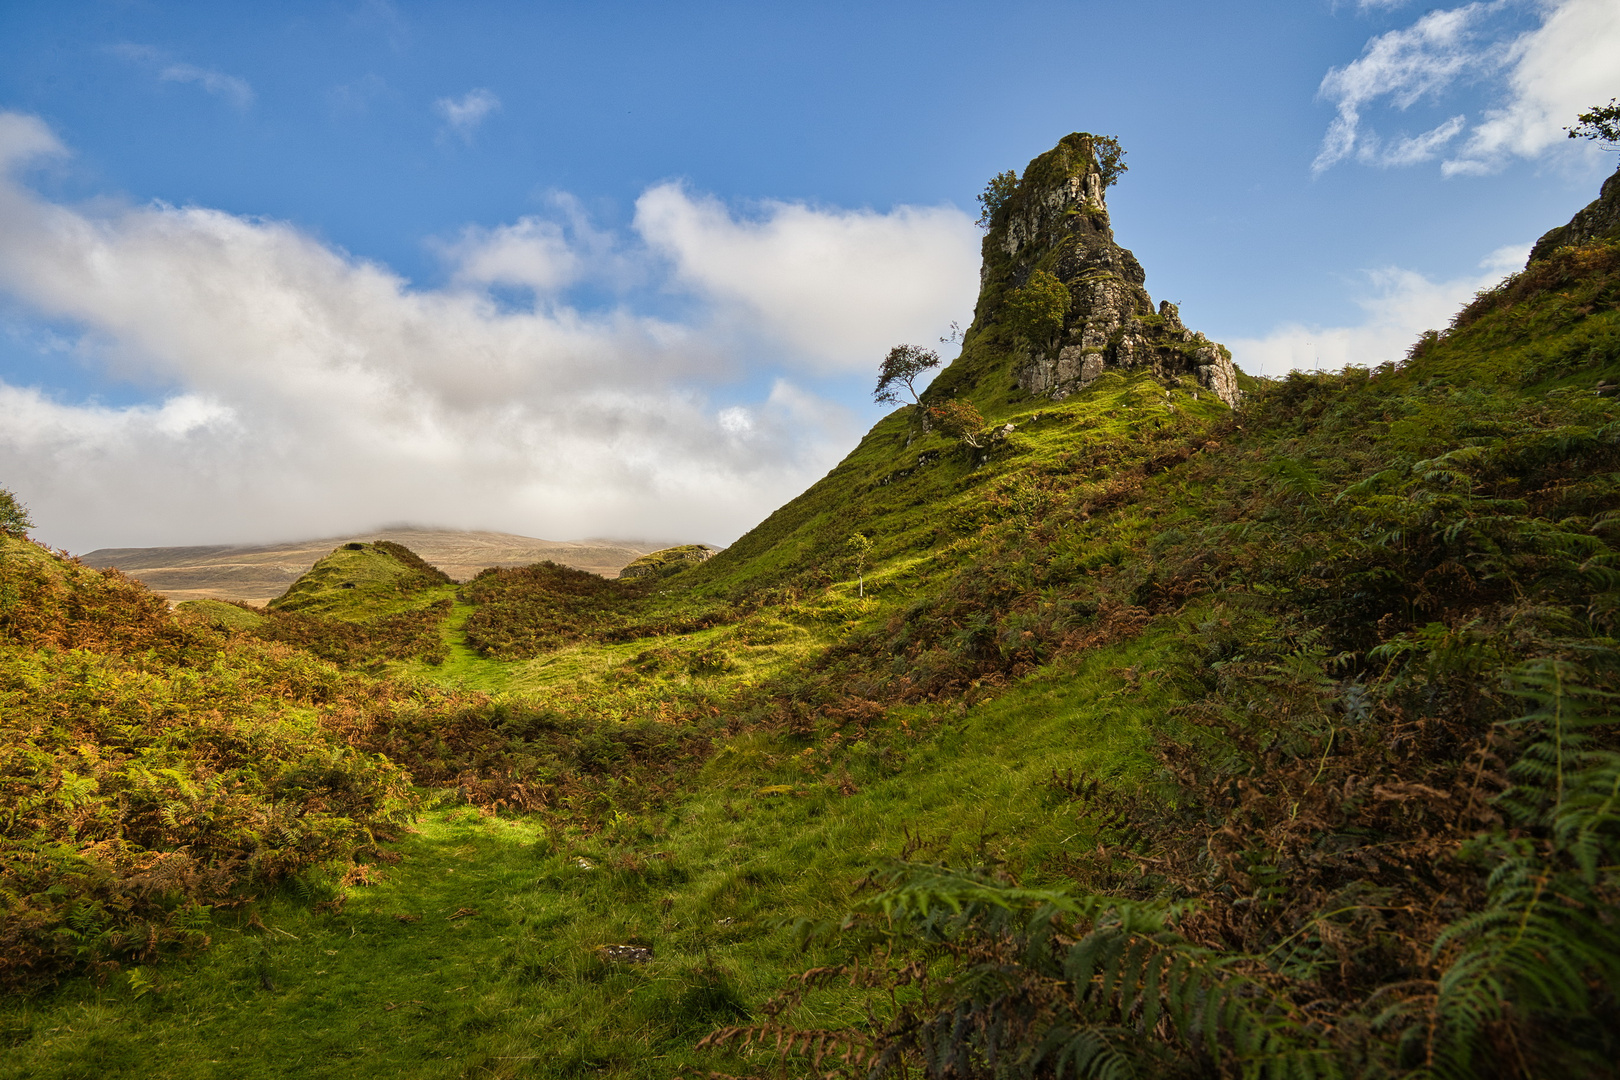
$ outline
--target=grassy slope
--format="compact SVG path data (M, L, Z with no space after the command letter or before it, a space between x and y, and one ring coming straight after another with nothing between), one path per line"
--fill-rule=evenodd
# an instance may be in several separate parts
M866 870L902 854L912 833L936 856L967 857L979 849L1034 870L1050 852L1092 841L1092 831L1073 805L1041 787L1051 771L1141 769L1140 731L1159 703L1153 694L1126 696L1116 668L1152 661L1160 641L1095 653L1079 671L1043 680L958 716L909 715L919 734L900 747L840 754L852 794L827 785L809 760L771 738L745 737L723 744L690 797L664 813L615 819L593 835L480 816L471 810L433 812L396 850L405 858L396 866L377 865L381 885L353 888L340 914L312 915L311 904L335 895L330 882L284 893L255 909L269 931L245 930L239 913L219 918L215 949L198 961L151 970L154 988L138 997L127 977L71 984L52 998L16 1003L1 1014L11 1049L0 1076L145 1076L161 1060L167 1076L572 1075L582 1064L626 1075L670 1075L683 1064L713 1066L715 1058L690 1051L696 1037L752 1008L804 961L780 919L840 917ZM656 959L646 966L607 965L591 951L610 942L650 945ZM838 1011L846 1021L859 1017L851 1000ZM421 922L400 923L394 914L421 915ZM449 921L464 906L480 914Z
M385 883L353 889L341 914L313 915L320 886L266 897L257 910L270 931L241 932L238 913L218 917L219 950L187 966L161 969L148 993L124 974L4 1008L4 1076L145 1074L160 1059L169 1075L574 1075L670 1076L687 1064L738 1072L759 1065L691 1052L695 1036L749 1008L816 957L796 954L785 920L838 917L869 868L900 855L1003 865L1028 882L1062 881L1107 832L1049 780L1056 769L1103 775L1121 792L1164 783L1149 751L1175 709L1202 698L1207 661L1234 620L1281 651L1310 648L1289 592L1308 571L1309 544L1344 527L1311 513L1371 474L1463 446L1484 447L1612 421L1613 405L1588 389L1620 375L1620 329L1611 285L1594 299L1564 285L1490 311L1401 371L1302 380L1272 393L1230 426L1219 407L1141 378L1111 377L1062 404L1022 402L991 371L974 401L994 423L1017 422L1015 434L984 456L912 430L905 410L883 421L833 473L726 552L672 579L654 609L694 611L766 589L767 605L742 619L664 643L578 644L533 661L486 662L456 643L449 616L450 661L402 671L540 700L587 702L627 719L694 696L750 708L773 679L811 680L845 651L904 657L907 615L975 578L1002 573L1033 611L1131 579L1127 598L1143 603L1142 631L1087 638L1084 603L1068 640L1025 662L973 667L934 695L899 695L870 723L731 723L715 729L716 751L677 796L661 805L507 822L441 809L399 848L403 863L375 867ZM637 676L637 657L660 645L677 650L719 646L734 655L733 670L703 675L668 668ZM858 527L876 541L866 601L854 598L844 541ZM975 630L959 611L939 606L934 639L973 654ZM646 967L607 965L590 950L607 942L650 945L656 959ZM834 992L805 1021L829 1027L856 1018L857 1001ZM1205 578L1183 601L1158 595L1190 566ZM1001 650L1021 611L1017 599L993 613ZM1409 617L1469 619L1413 594ZM392 913L422 913L421 923L399 924Z
M1041 787L1053 770L1141 776L1145 723L1161 706L1157 688L1131 695L1130 670L1151 670L1164 640L1146 639L1091 653L1078 671L1053 670L983 705L915 706L898 711L869 734L831 732L817 744L769 730L724 735L705 770L669 810L554 830L551 856L498 845L479 849L489 874L546 929L485 941L474 988L437 1035L459 1047L453 1063L422 1063L421 1075L461 1075L475 1060L498 1075L530 1074L535 1060L608 1060L628 1075L666 1075L688 1056L702 1024L660 1018L667 994L703 996L712 981L751 1009L804 960L777 921L792 915L836 919L867 870L924 842L933 855L962 856L982 846L1036 873L1051 852L1092 839L1073 807ZM840 580L730 624L679 637L677 649L722 648L731 670L707 677L678 673L600 685L657 642L572 646L532 661L489 662L455 641L453 627L468 609L459 604L444 626L452 657L439 669L404 664L400 672L469 688L578 699L597 687L598 706L624 716L699 688L730 695L800 668L827 647L905 607L921 584L959 564L974 549L979 490L1042 462L1056 468L1078 431L1104 431L1120 440L1113 453L1133 455L1128 441L1173 419L1161 386L1120 379L1059 411L1052 408L983 463L937 436L904 447L903 415L884 422L850 459L867 479L862 523L880 543L864 603ZM251 1060L280 1075L278 1062L304 1057L303 1075L345 1075L349 1065L310 1056L296 1009L285 1023L229 1023L229 1003L259 996L236 951L271 946L284 956L276 982L306 994L323 957L273 933L242 945L230 915L216 935L229 950L204 957L138 999L123 975L101 988L73 983L56 999L9 1015L17 1076L82 1066L108 1076L139 1071L161 1045L198 1048L178 1059L205 1076L218 1059L251 1076ZM784 540L762 563L659 598L677 610L819 562L818 549L840 550L848 515ZM344 953L369 1002L420 999L419 973L385 937ZM457 861L447 833L431 828L402 848L408 862L381 871L403 883L436 880ZM620 940L644 941L655 948L656 964L604 977L588 949ZM294 892L264 904L264 922L299 935L325 918L309 914L310 899ZM363 1030L416 1030L422 1018L384 1012L357 1021L330 1019L337 1042L359 1041ZM443 955L461 951L477 926L426 919L412 930ZM882 486L871 481L904 468L932 448L940 461ZM538 979L529 969L547 955L563 974ZM582 856L608 872L582 876L574 861ZM840 500L824 481L808 498ZM348 912L372 893L355 888ZM1198 405L1198 423L1219 413Z

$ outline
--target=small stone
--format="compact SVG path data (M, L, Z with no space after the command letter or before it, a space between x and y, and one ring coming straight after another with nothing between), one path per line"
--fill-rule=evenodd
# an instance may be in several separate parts
M596 951L606 959L612 962L621 963L647 963L653 959L653 951L649 948L635 945L613 944L607 944L599 947Z

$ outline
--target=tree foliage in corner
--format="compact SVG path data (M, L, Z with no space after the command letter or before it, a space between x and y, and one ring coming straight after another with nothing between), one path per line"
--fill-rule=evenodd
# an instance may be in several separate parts
M1613 144L1620 144L1620 99L1612 99L1607 105L1596 105L1588 111L1577 115L1577 125L1565 129L1569 139L1583 138Z
M24 537L29 529L34 527L34 523L29 516L26 507L18 501L13 493L6 489L0 488L0 534L18 538Z
M1006 304L1006 319L1011 328L1032 347L1039 347L1048 343L1061 332L1070 309L1071 299L1069 289L1054 275L1044 270L1035 270L1025 285L1012 293Z
M939 366L941 362L938 352L913 345L896 345L886 356L880 368L880 377L874 392L874 399L878 404L899 405L908 403L901 396L902 386L914 405L919 398L913 381L925 372Z

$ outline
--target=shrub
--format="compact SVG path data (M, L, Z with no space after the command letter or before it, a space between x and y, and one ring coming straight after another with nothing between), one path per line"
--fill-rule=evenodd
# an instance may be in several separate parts
M21 539L34 524L30 518L25 507L19 502L11 491L0 487L0 534Z
M1036 270L1030 276L1026 284L1012 293L1007 300L1005 309L1008 325L1032 347L1038 348L1047 345L1062 331L1071 306L1071 297L1068 289L1055 275L1043 270Z

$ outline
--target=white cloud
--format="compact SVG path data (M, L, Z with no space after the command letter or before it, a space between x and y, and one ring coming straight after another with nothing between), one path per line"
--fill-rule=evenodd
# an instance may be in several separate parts
M1403 166L1429 160L1436 156L1441 148L1457 136L1465 126L1465 116L1455 116L1427 132L1417 136L1403 138L1385 149L1376 152L1377 164L1392 166Z
M658 249L590 229L567 198L556 202L561 224L539 218L464 233L443 247L452 269L447 289L414 289L385 267L337 252L292 226L195 207L76 207L48 200L15 179L18 167L63 148L37 118L0 113L0 300L42 322L80 328L75 350L146 384L175 387L154 403L124 408L68 402L0 381L0 481L29 503L47 541L73 547L292 538L412 519L549 536L656 535L726 542L825 472L859 434L851 414L800 386L803 372L870 368L894 340L925 339L970 305L977 267L969 220L957 211L899 209L885 216L773 204L762 221L737 221L710 202L667 187L650 190L638 220ZM678 320L638 313L628 299L605 310L580 310L565 294L572 281L661 280L670 259L681 274L669 287L697 291L689 314ZM515 284L546 294L530 311L502 308L485 287ZM934 287L967 301L929 309L918 296ZM859 294L858 288L891 293L893 305ZM838 297L849 297L851 326L840 317ZM750 401L739 385L771 387ZM796 294L814 317L790 309ZM852 283L838 277L875 264Z
M528 287L539 293L550 293L577 280L581 259L572 249L562 227L555 222L536 217L524 217L514 224L489 229L469 225L456 242L438 245L442 254L455 265L455 277L460 282L478 285L515 285Z
M1536 157L1564 139L1564 129L1580 111L1613 96L1620 45L1620 0L1496 0L1429 12L1408 27L1373 37L1357 60L1327 72L1318 91L1338 109L1312 167L1317 174L1349 158L1374 166L1405 166L1437 158L1467 129L1467 137L1441 167L1445 175L1488 173L1500 168L1510 156ZM1390 144L1369 128L1365 113L1381 102L1400 112L1477 82L1501 102L1480 111L1470 127L1469 113L1456 115L1420 135L1400 138ZM1505 17L1529 9L1540 18L1537 27L1514 35ZM1399 6L1395 3L1361 3L1362 9Z
M175 61L167 51L150 46L126 42L111 46L110 51L127 59L146 65L158 66L157 76L160 81L195 84L208 93L228 100L240 109L246 109L253 103L255 95L249 83L242 78L188 63Z
M1494 285L1509 273L1523 266L1531 245L1513 245L1497 249L1479 263L1482 273L1439 283L1413 271L1394 267L1366 272L1367 293L1357 301L1366 314L1359 325L1337 327L1309 326L1293 322L1280 326L1263 338L1239 339L1227 342L1236 363L1248 373L1278 377L1292 370L1337 370L1349 365L1372 366L1401 359L1424 331L1446 327L1453 315L1479 291Z
M228 99L239 108L245 109L252 104L255 95L250 85L242 78L184 63L175 63L166 66L159 71L159 78L163 81L197 84L208 93Z
M67 150L44 123L36 117L12 112L0 112L0 173L6 172L18 165L39 159L67 155Z
M490 114L501 107L500 99L488 89L476 88L457 98L442 98L435 101L434 109L446 123L449 129L465 141L470 141L475 131Z
M647 243L672 262L678 281L716 304L718 313L792 351L823 372L871 370L893 345L903 342L932 343L952 318L971 310L977 294L977 268L981 235L967 216L952 208L899 208L887 215L868 211L821 210L798 204L766 203L759 218L737 218L716 200L697 197L672 182L649 189L638 199L635 226Z
M1576 114L1613 97L1620 86L1620 0L1567 0L1553 6L1541 27L1522 36L1514 45L1515 62L1508 76L1507 103L1487 111L1456 157L1443 163L1446 174L1487 172L1500 167L1509 156L1534 157L1568 138L1564 129L1574 123Z
M1475 46L1472 32L1494 5L1474 3L1453 10L1429 12L1409 28L1387 32L1369 41L1360 58L1342 68L1331 69L1321 83L1319 94L1335 103L1339 114L1331 124L1312 168L1317 174L1352 155L1367 163L1406 163L1387 159L1380 152L1377 138L1362 130L1362 112L1368 105L1385 96L1401 111L1450 86L1464 73L1490 62L1494 51ZM1421 161L1421 153L1456 135L1461 123L1454 120L1412 140L1405 140L1406 156Z

